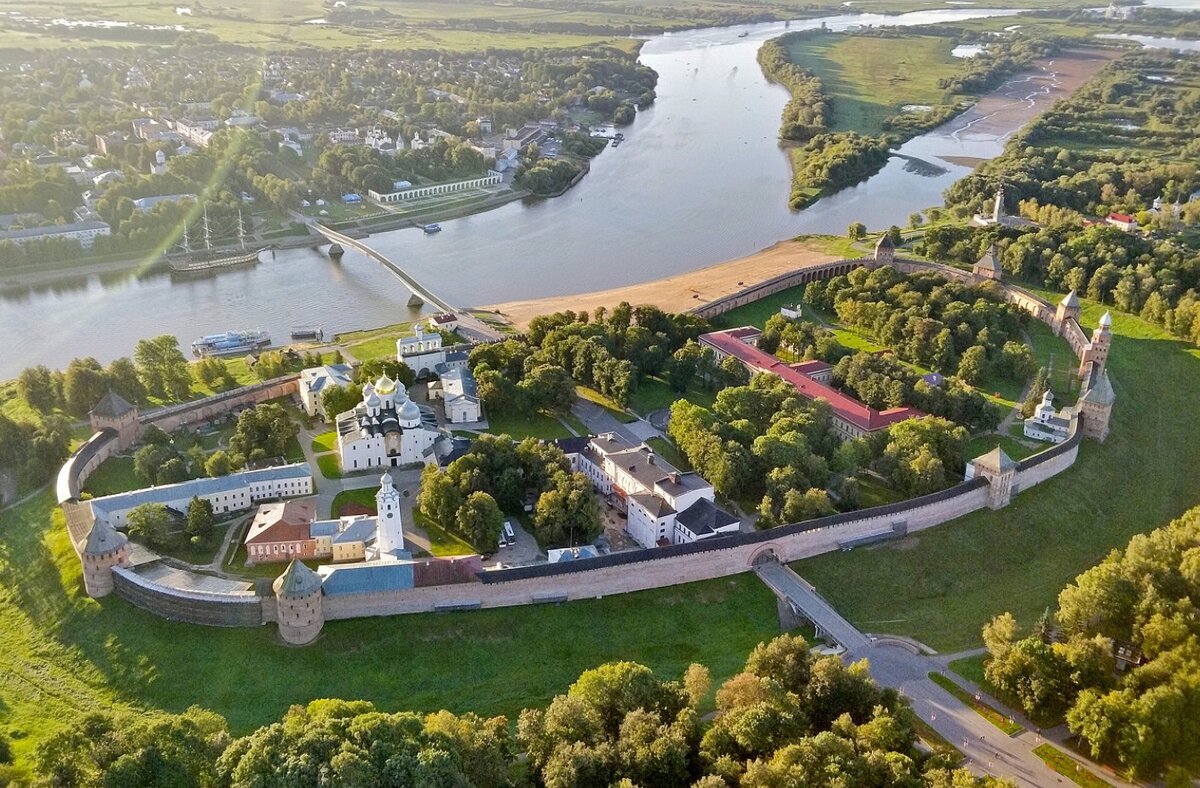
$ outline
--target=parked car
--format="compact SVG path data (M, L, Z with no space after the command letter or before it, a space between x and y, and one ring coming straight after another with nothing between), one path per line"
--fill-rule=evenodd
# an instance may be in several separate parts
M508 541L515 543L516 539L515 532L510 521L505 521L503 526L504 534Z

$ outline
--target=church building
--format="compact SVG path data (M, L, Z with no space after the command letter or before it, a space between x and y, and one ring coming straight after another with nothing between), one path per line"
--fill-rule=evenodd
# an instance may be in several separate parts
M338 452L343 472L350 472L365 469L435 464L438 460L436 448L440 442L449 450L450 441L446 433L438 427L436 417L430 408L419 406L409 398L404 385L383 375L374 383L364 384L362 402L352 410L339 414L336 419Z

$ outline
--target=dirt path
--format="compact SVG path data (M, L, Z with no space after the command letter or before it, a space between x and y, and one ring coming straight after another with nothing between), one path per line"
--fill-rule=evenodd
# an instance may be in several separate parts
M569 309L591 311L600 306L612 307L624 301L634 304L654 304L668 311L685 311L776 275L802 267L818 265L841 257L812 242L787 240L747 257L653 281L601 291L510 302L489 306L484 309L497 310L519 328L524 328L534 316Z

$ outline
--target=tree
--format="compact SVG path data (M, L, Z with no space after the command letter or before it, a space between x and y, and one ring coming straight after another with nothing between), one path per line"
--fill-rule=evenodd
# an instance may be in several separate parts
M63 396L67 409L76 416L84 416L108 392L109 380L102 367L95 358L72 359L64 375Z
M848 226L847 235L848 239L852 241L858 241L866 236L867 230L866 226L861 222L853 222Z
M239 416L236 428L230 439L230 447L235 452L249 458L256 455L267 457L283 457L287 452L288 446L298 432L298 426L292 422L284 406L274 403L264 403L243 411Z
M134 473L146 483L153 485L158 484L160 471L167 462L177 456L173 447L147 443L134 454Z
M458 512L463 503L463 492L448 473L435 466L430 465L422 471L420 489L417 500L420 510L433 521L443 527L449 528L454 526Z
M539 543L544 546L585 544L596 538L602 531L600 509L591 482L584 474L559 472L556 476L553 488L543 493L539 498L535 508L534 531Z
M707 667L697 663L691 663L685 672L683 682L684 688L688 696L690 705L694 709L698 709L710 693L712 686L711 674Z
M340 414L352 410L362 402L362 392L360 388L351 385L331 386L321 394L321 404L327 419L333 419Z
M957 375L965 382L971 385L979 385L986 376L988 368L986 349L979 345L973 345L965 350L961 357Z
M113 391L129 402L135 404L146 400L146 390L139 377L134 363L128 358L122 357L111 362L107 370L107 374L110 386Z
M575 398L575 382L562 367L557 365L543 364L532 369L518 385L526 400L528 406L536 410L544 409L554 413L563 414L569 412Z
M224 450L217 450L212 453L206 461L204 466L205 474L210 477L219 477L228 475L231 471L232 467L229 456Z
M210 501L194 496L189 503L187 515L187 523L185 529L185 535L194 542L203 542L211 536L215 523L215 519L212 505Z
M190 478L187 466L183 459L177 454L168 459L159 467L155 477L158 484L173 484L184 481Z
M134 360L139 377L150 395L180 401L184 400L189 396L192 382L191 374L186 360L179 348L177 339L172 335L161 335L155 338L139 340L135 347Z
M229 370L228 365L224 359L214 356L207 356L196 363L195 367L197 378L204 384L215 391L225 390L236 386L236 382Z
M479 553L493 553L497 548L503 523L503 514L493 497L486 492L478 491L470 494L459 508L456 515L458 530Z
M59 392L52 371L43 365L23 369L17 380L17 390L20 397L34 410L41 413L47 413L53 410L59 400Z
M171 521L170 515L165 505L156 503L145 503L132 508L127 515L127 529L130 537L139 539L151 546L160 546L166 542Z

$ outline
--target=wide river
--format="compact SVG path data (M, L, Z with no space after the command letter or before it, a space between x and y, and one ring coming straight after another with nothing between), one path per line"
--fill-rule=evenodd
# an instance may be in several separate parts
M760 43L786 31L782 22L678 33L647 41L641 60L659 73L658 101L625 130L627 141L602 153L579 186L558 199L508 205L490 212L445 223L437 236L408 229L374 236L368 241L452 304L472 305L584 291L658 278L745 255L800 233L842 233L853 220L875 228L904 223L914 210L942 203L942 190L970 170L945 158L989 159L1000 152L1004 139L1049 102L1043 83L1015 82L999 92L1028 111L1007 114L1000 125L973 111L905 145L878 175L796 214L788 210L789 165L776 140L786 90L766 83L755 59ZM337 264L318 249L282 251L253 268L182 282L162 273L129 272L64 279L49 285L0 291L0 334L9 338L0 359L0 380L35 362L61 367L73 357L92 355L103 361L131 353L137 338L173 332L185 346L196 336L232 328L263 327L285 342L292 324L322 324L327 333L411 319L403 285L367 257L351 251ZM791 23L790 30L826 25L835 31L858 25L915 25L1018 13L1014 11L963 7L893 16L847 15Z

